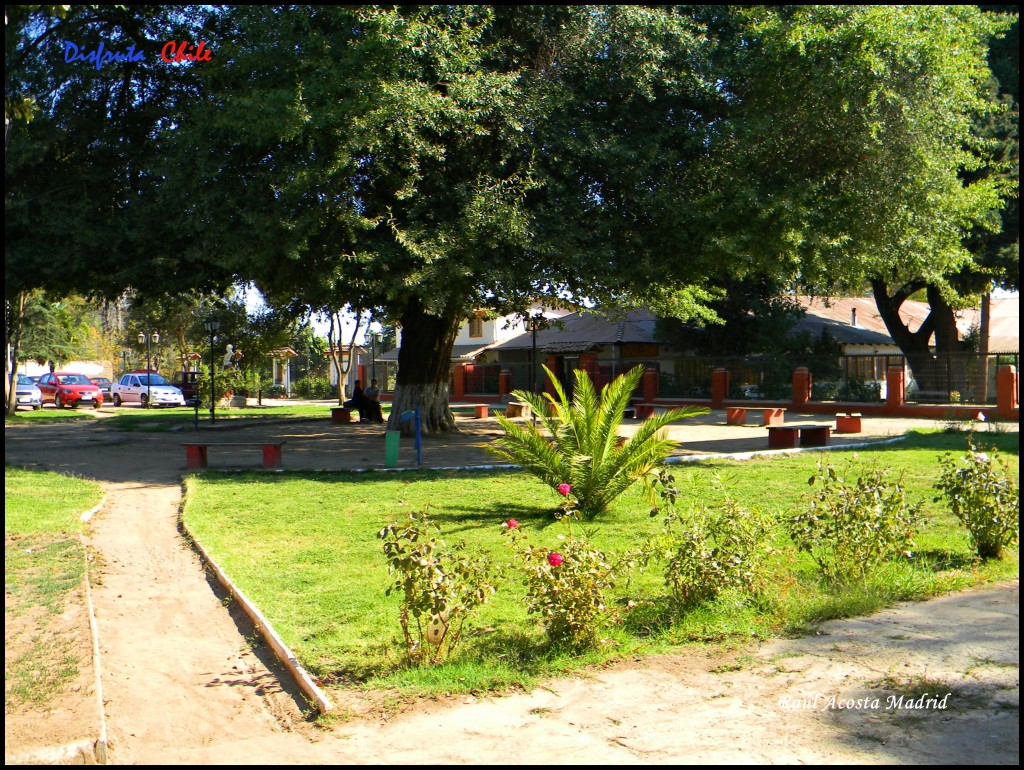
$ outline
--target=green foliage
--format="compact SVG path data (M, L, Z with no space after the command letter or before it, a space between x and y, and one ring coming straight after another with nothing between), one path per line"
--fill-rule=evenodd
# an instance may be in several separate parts
M957 459L948 454L943 456L941 464L941 475L935 486L942 494L936 501L944 499L952 512L967 529L978 555L983 558L1001 558L1004 549L1019 540L1019 490L1008 468L994 450L990 453L977 450L973 436L968 439L968 452Z
M847 472L857 474L856 481L848 482L838 474L832 465L819 460L816 473L808 482L817 489L809 495L809 512L791 518L787 523L789 532L798 549L809 554L827 578L834 581L848 579L863 580L879 565L902 554L909 556L924 501L911 504L907 501L902 478L894 483L887 480L887 471L875 468L863 472L851 464Z
M337 396L336 389L327 377L315 377L311 376L296 380L292 384L292 394L298 398L307 399L329 399Z
M617 378L603 388L599 399L589 375L577 369L571 403L554 373L544 367L557 395L515 391L515 398L530 405L537 422L517 423L498 414L497 418L505 433L489 451L498 456L518 464L556 490L562 484L570 484L584 518L591 518L603 512L612 501L669 455L674 443L665 436L664 428L682 418L708 413L706 408L669 409L646 420L629 440L621 440L617 433L626 408L643 375L643 367L639 366Z
M509 544L524 567L526 575L526 604L528 613L538 615L543 623L551 647L576 653L597 645L601 626L617 616L610 604L607 594L616 584L616 571L605 552L593 545L585 535L558 535L555 547L537 547L530 544L522 526L514 519L502 525L503 533L510 537ZM572 509L559 518L570 525L576 514Z
M881 401L881 386L879 382L873 381L868 381L861 378L855 378L847 381L838 389L837 400L841 401L862 402L876 402Z
M384 593L400 592L403 599L400 620L409 660L415 664L435 664L454 650L461 638L464 624L478 606L484 604L495 589L481 558L467 555L464 542L452 547L432 533L441 531L429 520L426 513L409 513L409 524L403 527L394 522L378 532L394 581Z
M713 599L728 588L757 594L767 583L767 563L773 552L770 542L773 518L757 510L748 511L728 494L717 506L710 505L700 489L692 491L693 500L688 511L678 512L676 505L679 494L673 474L661 469L650 481L650 491L660 497L660 506L652 510L651 517L663 515L661 531L652 537L644 549L646 558L665 562L665 584L677 608L688 608ZM722 480L716 476L711 484L721 490Z

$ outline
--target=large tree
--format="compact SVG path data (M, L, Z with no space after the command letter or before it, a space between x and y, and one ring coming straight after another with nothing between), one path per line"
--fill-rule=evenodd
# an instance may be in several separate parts
M991 224L1007 190L984 170L991 157L972 132L975 120L992 107L985 91L989 76L985 58L991 38L1006 22L973 6L803 6L748 9L726 19L721 29L735 41L724 47L725 69L737 73L727 84L738 100L732 124L736 166L744 172L725 178L720 194L728 227L722 243L735 254L773 243L779 254L791 256L794 277L810 292L858 291L870 284L884 322L920 379L926 378L930 361L929 338L934 334L941 349L955 344L956 277L976 262L963 240L973 229ZM900 304L919 290L926 290L932 311L923 326L912 332L899 317Z
M127 290L158 296L191 290L225 288L233 279L214 259L191 246L174 213L188 203L188 188L159 200L153 194L153 171L162 155L159 130L178 114L183 103L196 96L192 67L163 63L159 51L166 41L192 37L196 10L171 6L67 6L8 6L5 29L5 101L7 122L5 164L5 335L9 347L6 363L8 385L16 372L26 296L37 288L62 296L76 293L113 299ZM143 56L102 63L66 59L67 44L77 45L80 52L141 52Z
M168 140L177 148L166 174L198 174L205 179L188 222L202 243L238 272L247 271L269 297L316 313L346 303L400 324L403 334L392 420L418 406L428 432L455 428L446 396L451 350L459 326L472 308L524 309L534 296L568 291L577 295L606 296L685 272L659 263L658 250L682 251L681 161L707 152L699 109L719 99L699 71L677 77L685 62L695 58L699 37L672 11L628 8L441 6L277 9L242 7L210 12L207 31L218 56L203 72L203 97Z

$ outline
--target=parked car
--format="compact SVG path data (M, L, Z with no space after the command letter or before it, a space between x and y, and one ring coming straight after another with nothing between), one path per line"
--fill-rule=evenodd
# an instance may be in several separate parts
M144 372L131 372L122 376L118 382L113 384L111 390L112 399L115 406L120 406L125 403L142 403L145 407L149 402L154 406L185 406L185 400L180 389L172 385L162 376L153 372Z
M30 377L23 375L18 375L16 389L16 406L21 407L29 407L36 411L42 407L42 393Z
M104 395L104 401L110 401L112 382L109 378L103 377L90 377L91 381L99 388Z
M104 396L100 390L86 375L68 372L55 372L42 375L37 386L41 392L43 403L52 402L57 408L76 407L80 404L99 408L104 403Z
M177 377L172 384L181 390L186 402L186 406L195 407L200 401L198 393L198 382L200 373L192 371L182 371L177 373Z

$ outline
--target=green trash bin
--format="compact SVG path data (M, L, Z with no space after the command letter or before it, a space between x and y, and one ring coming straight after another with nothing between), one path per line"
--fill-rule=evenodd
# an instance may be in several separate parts
M385 466L390 467L397 466L398 462L400 438L401 438L401 431L386 430L385 435Z

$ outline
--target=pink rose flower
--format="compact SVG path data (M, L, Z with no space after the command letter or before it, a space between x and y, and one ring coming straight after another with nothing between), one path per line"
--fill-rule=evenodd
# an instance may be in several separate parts
M548 557L548 561L551 566L556 567L562 564L564 560L560 554L556 552L551 552Z
M508 520L507 525L508 529L515 529L519 528L519 522L513 518Z
M981 452L975 454L975 460L979 462L988 462L989 458L986 453Z
M572 487L567 483L563 483L557 486L558 492L564 496L568 496L571 491Z

